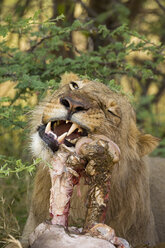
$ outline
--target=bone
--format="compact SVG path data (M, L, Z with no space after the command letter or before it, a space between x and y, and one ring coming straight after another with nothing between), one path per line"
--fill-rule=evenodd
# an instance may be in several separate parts
M80 153L80 149L83 144L87 143L91 143L93 140L92 139L87 137L82 137L84 138L79 139L77 143L76 142L76 146L75 149L77 154L79 155Z
M70 153L63 148L63 145L56 153L56 154L53 158L51 164L52 164L52 168L50 168L50 175L52 186L50 192L50 206L49 211L52 217L51 223L54 224L63 225L61 226L67 227L68 223L68 218L70 203L70 199L72 194L73 188L77 181L77 184L79 179L79 174L73 169L66 166L66 161ZM72 178L77 176L78 180L73 182Z
M107 204L110 194L110 179L112 171L113 166L119 161L120 155L120 150L118 146L112 141L104 135L92 135L89 137L84 137L78 140L75 148L78 155L83 158L86 159L87 163L85 170L86 174L88 177L90 184L90 189L88 193L88 203L86 217L85 221L84 230L88 232L88 230L92 227L94 223L104 222L106 214L107 208Z
M101 140L103 140L108 141L109 145L109 152L112 152L114 157L113 162L115 163L119 161L121 152L120 149L116 143L111 140L107 137L103 135L95 135L95 137Z
M29 240L30 242L30 248L74 248L98 248L102 247L107 248L115 248L115 246L111 243L103 239L100 239L96 237L92 237L88 235L80 235L72 233L68 234L63 227L62 227L55 225L50 225L45 223L41 223L30 236Z
M102 135L92 135L90 138L86 137L80 138L76 144L75 148L69 149L63 144L60 147L53 158L52 163L52 167L50 170L52 185L50 197L50 212L53 217L50 224L46 223L41 223L30 236L29 240L30 244L30 248L73 248L98 248L102 247L107 248L129 248L129 245L127 241L116 237L113 229L103 224L95 224L93 223L104 222L105 212L107 205L107 201L109 197L110 183L110 179L112 164L116 163L119 159L120 154L120 150L116 144L108 138ZM90 185L90 190L88 193L88 203L85 224L86 234L82 233L76 227L74 234L70 229L69 233L65 231L64 227L67 227L67 222L69 210L69 204L74 185L72 179L73 177L80 178L76 168L83 168L85 160L82 164L81 160L87 158L88 163L84 169L84 170L91 180ZM92 153L83 155L83 151L82 147L85 145L89 146L86 152L92 151ZM74 123L68 132L71 133L78 127ZM107 161L103 161L104 159L99 157L102 153L108 160L110 164L108 168ZM99 155L94 148L99 148L100 153ZM104 172L104 180L100 171L100 167L102 172ZM93 154L92 158L89 154Z
M110 170L112 162L115 163L119 158L119 154L120 150L116 144L106 137L102 135L94 135L89 138L85 137L79 139L77 143L75 148L69 149L63 144L54 157L52 163L53 169L50 169L50 173L52 184L51 192L50 197L50 212L53 217L52 220L52 224L57 224L62 225L66 227L68 223L67 222L68 217L69 209L70 198L73 190L74 185L72 181L73 176L77 178L77 183L79 179L79 174L75 171L80 168L83 169L84 164L80 161L83 159L80 159L82 155L87 159L88 163L84 170L89 177L91 181L90 191L88 195L89 200L89 204L86 217L85 224L85 229L89 229L95 222L100 222L104 221L105 214L103 213L106 211L107 203L107 199L109 194L109 190ZM67 134L75 130L79 126L73 123L68 133L65 133L58 138L61 142L65 138ZM100 184L102 177L102 173L100 173L100 167L104 172L104 181ZM76 164L72 164L72 160L77 157ZM105 163L101 157L102 155L105 156ZM89 147L82 149L85 144ZM109 168L107 165L107 158L109 162ZM68 161L68 156L70 158ZM95 151L98 149L98 152Z
M100 143L100 145L104 146L104 144L101 144L102 139L103 141L107 141L109 146L109 151L113 156L113 162L116 163L119 161L120 157L120 153L121 153L119 148L116 143L115 143L107 137L103 135L92 135L90 138L86 137L84 137L78 140L78 142L76 144L76 153L78 154L82 153L80 152L80 148L81 148L83 144L89 144L93 142L94 140L98 140Z

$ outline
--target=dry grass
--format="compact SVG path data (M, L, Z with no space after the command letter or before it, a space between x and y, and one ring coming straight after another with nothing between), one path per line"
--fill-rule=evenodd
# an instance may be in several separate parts
M19 238L21 235L23 227L27 218L27 215L30 201L31 183L30 183L32 178L26 173L25 173L18 179L15 174L5 179L0 179L0 186L1 184L0 191L0 247L4 247L5 243L10 242L8 241L16 242ZM22 246L17 246L20 247Z
M7 243L10 243L15 245L16 247L21 248L22 248L22 246L19 240L16 239L11 235L10 234L8 239L6 239Z
M12 211L12 204L11 202L11 207L4 198L3 195L0 200L0 242L1 244L5 244L7 241L7 237L11 234L17 237L21 236L20 235L20 227L17 220Z

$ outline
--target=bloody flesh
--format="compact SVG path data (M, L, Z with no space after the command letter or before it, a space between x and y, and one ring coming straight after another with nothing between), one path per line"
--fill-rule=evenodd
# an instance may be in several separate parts
M92 138L86 137L80 138L72 152L70 152L62 146L60 148L56 153L52 161L52 168L50 169L50 173L52 185L50 197L50 213L52 217L52 224L57 224L62 225L66 227L68 223L68 217L70 204L70 200L73 190L74 185L78 183L80 176L81 172L80 168L84 165L84 170L83 175L85 175L90 182L88 198L88 202L86 218L85 223L85 229L88 230L96 223L104 223L106 213L107 203L109 198L110 186L110 178L112 167L114 163L114 158L118 157L119 153L119 148L116 149L116 145L110 140L103 136L93 135ZM73 164L71 163L77 157L78 165ZM83 158L86 162L86 166L80 162ZM67 162L70 161L70 164Z
M78 183L79 176L75 171L73 175L66 166L66 160L69 154L63 151L59 151L56 153L56 157L53 158L52 164L52 168L50 168L50 174L52 186L50 191L50 207L49 211L51 215L52 219L52 221L51 219L52 224L56 224L61 225L65 227L68 225L68 217L70 204L70 200L73 190L74 185ZM75 179L75 175L77 176L77 180Z

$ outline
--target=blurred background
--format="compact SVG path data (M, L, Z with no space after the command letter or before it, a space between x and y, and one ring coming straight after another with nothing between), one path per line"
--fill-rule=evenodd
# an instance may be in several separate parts
M165 61L165 0L37 0L0 0L0 7L0 136L0 240L3 247L3 239L10 233L16 237L20 236L24 224L27 217L33 177L39 160L32 160L29 154L29 133L28 120L30 116L30 112L39 101L45 96L47 91L51 92L57 88L60 80L60 75L67 71L72 71L80 75L103 82L114 90L126 94L134 106L137 113L137 120L139 128L160 138L161 140L159 147L153 152L152 156L160 156L165 157Z

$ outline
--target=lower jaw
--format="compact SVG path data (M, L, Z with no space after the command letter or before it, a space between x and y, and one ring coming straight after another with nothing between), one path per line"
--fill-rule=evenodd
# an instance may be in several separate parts
M75 145L80 138L84 136L82 136L78 137L72 140L71 139L67 140L69 139L64 139L60 142L59 142L55 139L53 138L55 137L50 134L49 135L45 133L38 132L40 137L45 143L52 151L53 152L59 151L58 150L63 143L66 147L75 147Z

